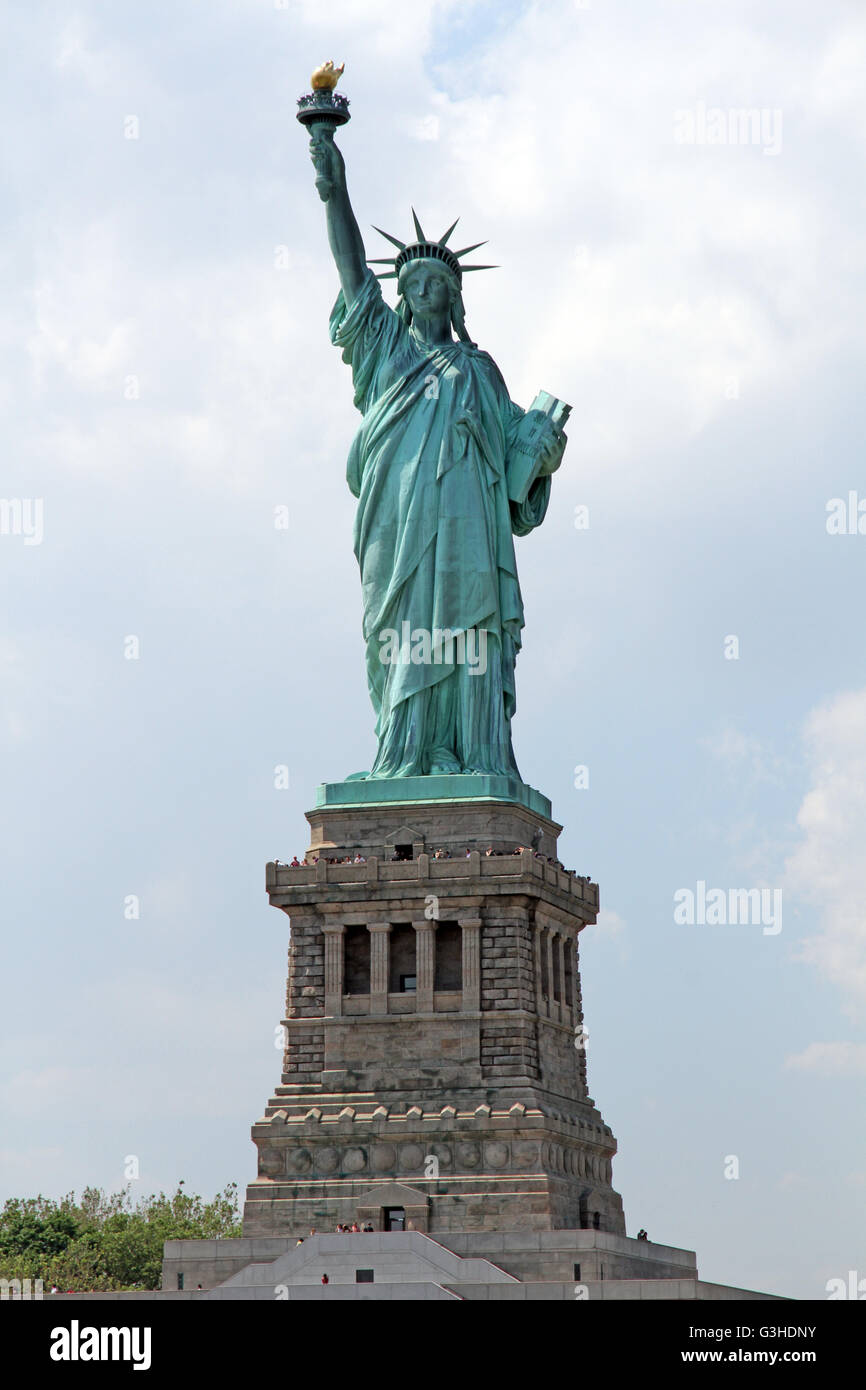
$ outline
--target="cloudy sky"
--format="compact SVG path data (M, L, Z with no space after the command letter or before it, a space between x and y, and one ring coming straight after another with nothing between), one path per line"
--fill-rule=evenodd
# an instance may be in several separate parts
M295 101L322 58L344 59L353 120L341 137L354 204L372 256L385 253L371 223L409 236L411 204L436 236L452 221L501 268L466 281L467 325L525 407L542 386L573 404L569 445L543 528L517 544L528 627L518 669L517 757L525 780L552 798L565 862L600 882L604 913L582 944L591 1091L621 1145L613 1170L631 1232L696 1250L704 1279L820 1299L828 1279L866 1270L866 1028L866 648L863 623L866 491L862 438L866 17L858 0L590 0L414 0L240 0L49 3L6 7L0 330L2 662L3 1041L0 1092L0 1197L122 1186L127 1155L138 1157L137 1195L184 1181L205 1194L256 1173L249 1131L276 1081L288 922L265 903L264 861L302 851L316 785L368 765L374 749L344 461L356 422L348 373L326 332L337 284ZM675 895L700 885L781 892L781 929L674 920ZM273 768L286 764L291 785L278 791Z

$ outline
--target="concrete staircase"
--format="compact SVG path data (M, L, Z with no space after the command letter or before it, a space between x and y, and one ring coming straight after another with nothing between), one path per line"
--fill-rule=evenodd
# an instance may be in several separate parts
M455 1284L469 1288L519 1284L518 1280L485 1258L460 1256L419 1232L384 1233L320 1234L311 1236L273 1260L253 1262L200 1296L207 1300L232 1299L278 1300L312 1296L317 1289L326 1297L339 1286L359 1291L350 1297L387 1298L455 1299L463 1296L452 1291ZM357 1271L372 1271L372 1282L357 1283ZM321 1285L322 1273L328 1274L328 1286Z

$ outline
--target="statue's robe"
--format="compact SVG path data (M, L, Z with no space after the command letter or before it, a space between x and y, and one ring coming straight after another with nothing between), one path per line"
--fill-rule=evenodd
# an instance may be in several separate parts
M511 745L510 721L515 709L515 662L524 620L512 535L525 535L545 519L551 478L531 476L522 502L508 497L509 452L524 411L512 402L497 366L488 354L460 341L428 348L418 342L400 315L384 303L377 279L370 272L351 306L340 291L330 319L330 336L352 368L356 403L364 418L348 454L347 482L358 503L353 544L361 571L368 684L377 719L378 752L370 777L420 776L435 771L518 774ZM430 633L431 651L419 637L412 646L422 660L411 661L404 634ZM462 662L459 643L435 642L436 631L467 634ZM403 656L395 661L391 633L396 634Z

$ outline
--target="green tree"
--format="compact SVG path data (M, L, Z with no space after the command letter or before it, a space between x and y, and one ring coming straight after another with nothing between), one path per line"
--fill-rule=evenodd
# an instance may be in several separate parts
M128 1189L107 1195L102 1189L86 1188L76 1204L74 1192L57 1202L46 1198L9 1199L0 1213L0 1278L42 1278L45 1286L82 1291L160 1288L163 1245L167 1239L235 1238L241 1234L236 1183L231 1183L210 1201L186 1192L182 1179L173 1195L153 1194L133 1203Z

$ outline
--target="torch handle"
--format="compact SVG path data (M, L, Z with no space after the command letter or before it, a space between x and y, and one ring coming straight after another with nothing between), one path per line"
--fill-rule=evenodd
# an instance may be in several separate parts
M321 170L320 165L316 158L317 147L324 147L329 144L333 147L333 140L336 129L335 125L328 122L319 120L311 127L310 140L310 149L317 175L315 182L315 186L321 200L327 203L333 191L333 183L330 177ZM330 164L331 156L326 150L325 157Z

